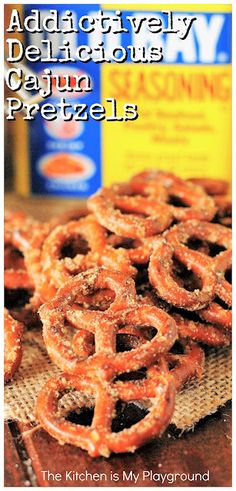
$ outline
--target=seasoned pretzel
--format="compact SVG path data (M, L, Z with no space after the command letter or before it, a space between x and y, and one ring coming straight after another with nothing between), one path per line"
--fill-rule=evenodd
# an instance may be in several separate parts
M112 420L115 415L115 406L120 399L127 402L133 399L133 394L125 389L125 383L119 384L107 382L96 377L90 378L86 376L76 377L66 374L50 379L40 391L37 401L37 413L41 426L61 443L69 443L86 450L93 457L103 456L108 458L110 453L133 452L147 441L162 434L170 421L174 409L175 389L173 379L169 374L156 371L155 378L149 377L139 383L139 400L151 398L152 404L148 414L140 421L132 426L117 433L112 431ZM72 388L95 398L94 416L90 426L76 425L62 418L58 410L58 402L62 393Z
M26 269L24 258L22 253L15 244L10 231L6 229L4 235L4 288L13 290L20 289L30 290L34 288L34 284L28 273ZM18 224L18 217L17 222ZM12 227L12 220L11 225Z
M85 371L89 373L104 369L108 375L122 373L124 366L126 371L136 370L144 366L148 366L162 353L168 351L176 339L176 326L172 318L165 312L149 305L140 305L137 300L134 282L130 279L128 284L123 276L104 269L99 271L95 270L90 272L87 276L81 274L71 280L59 290L57 296L49 303L40 308L40 316L43 323L43 330L44 340L49 354L55 363L63 370L69 373L76 374ZM91 281L87 286L91 289L102 288L114 288L118 293L113 303L105 312L84 311L76 306L81 299L81 295L86 287L86 279ZM143 326L157 329L156 334L139 348L117 354L116 347L116 337L120 330L127 326L134 326L140 330ZM68 338L69 327L90 332L90 346L87 337L85 338L86 344L82 340L82 351L78 350L78 342L81 332L70 342ZM94 335L95 353L83 361L84 352L91 353L92 333ZM72 350L76 345L76 351ZM92 280L93 274L96 279Z
M130 182L131 189L137 193L148 196L152 199L164 204L164 202L175 220L184 221L194 219L209 221L214 217L216 211L216 207L213 199L205 193L205 191L199 186L195 185L180 178L171 173L162 171L145 171L133 177ZM181 202L184 206L177 206L168 203L171 198Z
M216 347L221 346L228 346L230 343L230 339L228 335L221 329L217 326L210 323L204 323L199 320L194 320L190 319L178 314L173 314L177 327L180 338L184 338L203 343L203 344Z
M160 360L160 363L147 369L145 378L137 380L121 381L105 381L95 376L91 379L86 376L77 377L64 374L59 377L50 379L40 392L37 401L37 414L42 427L61 443L69 443L87 450L92 457L104 456L109 457L111 452L119 453L124 452L133 452L147 441L162 434L170 421L174 408L175 389L180 390L186 382L196 377L201 378L204 362L204 351L193 343L184 344L184 354L177 355L170 353ZM90 426L76 425L63 418L58 410L59 397L69 389L74 389L83 393L94 399L94 415ZM130 427L124 429L118 433L112 430L112 421L116 414L116 405L117 401L143 403L147 413L142 420Z
M130 238L143 238L154 235L163 231L170 225L172 218L167 206L152 199L141 196L132 196L129 186L117 185L112 188L104 188L88 200L88 207L94 214L99 223L111 231L118 235Z
M180 391L184 385L192 379L195 378L201 379L203 373L205 358L204 352L196 343L190 342L185 342L181 339L179 343L183 346L184 353L179 354L169 353L165 356L165 360L169 366L170 372L173 375L176 389L178 391Z
M186 254L182 255L178 248L170 245L164 238L158 240L155 245L155 249L151 257L148 270L150 282L154 287L161 298L177 307L184 308L188 310L196 310L207 305L211 301L214 296L216 281L216 277L207 258L203 256L197 251L193 251L189 250ZM190 291L179 285L172 274L173 258L175 256L202 279L202 288Z
M41 270L42 266L41 261L42 247L44 242L50 231L50 225L47 223L42 223L35 220L28 218L23 227L15 227L12 231L12 242L23 254L27 271L29 275L32 279L35 286L39 283L41 279Z
M214 260L214 265L215 271L217 275L217 281L215 290L215 294L216 298L209 306L204 309L199 311L199 314L201 318L208 322L214 323L223 327L228 330L231 330L232 326L232 285L226 280L225 275L226 271L231 269L232 263L232 254L231 250L221 252ZM226 304L226 308L217 303L217 298L221 300Z
M64 225L56 227L44 242L42 254L43 272L43 279L41 287L41 296L43 296L44 300L48 300L54 296L58 288L73 276L94 266L105 266L123 272L127 274L134 275L136 270L132 268L128 253L120 248L116 250L107 244L107 237L106 230L96 222L93 216L89 216L78 221L71 221ZM62 252L73 240L75 241L74 253L74 257L62 256Z
M6 382L13 377L21 362L22 356L22 345L23 325L19 322L12 318L7 309L4 309L4 381Z
M174 305L189 310L198 310L208 305L212 300L216 291L217 277L214 264L217 258L212 258L201 252L187 248L188 239L192 237L202 240L206 240L214 244L227 248L231 248L231 235L229 229L220 225L194 220L186 222L181 223L171 228L165 235L155 243L155 249L151 257L149 267L149 277L150 281L157 291L161 298ZM192 291L188 291L178 284L172 273L173 261L174 257L201 278L202 284L201 290L197 288Z
M228 191L229 185L230 184L226 181L221 179L207 178L191 178L187 181L200 186L204 189L206 193L212 196L217 195L226 195Z
M8 269L4 271L4 287L7 289L12 289L10 290L18 289L22 289L31 290L34 288L34 284L30 278L26 270L20 269L21 270Z
M41 252L43 243L50 230L49 224L39 222L30 217L26 217L23 219L17 219L7 222L5 226L5 238L6 244L10 244L14 248L18 250L22 254L24 263L24 270L20 270L18 276L16 274L15 276L17 283L23 286L21 279L27 280L24 286L24 289L30 289L34 290L33 295L30 299L30 303L32 307L37 308L42 303L37 291L37 288L41 280ZM7 284L13 284L14 278L14 274L10 271L5 274Z

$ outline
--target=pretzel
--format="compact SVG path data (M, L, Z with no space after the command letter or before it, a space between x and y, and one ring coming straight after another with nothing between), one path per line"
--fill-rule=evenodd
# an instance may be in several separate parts
M13 377L21 362L22 354L22 345L23 325L19 322L12 318L7 309L4 309L4 381L6 382Z
M90 271L87 276L81 274L71 280L59 290L57 296L49 303L40 308L40 316L43 323L43 330L44 340L49 354L55 363L63 370L69 373L76 374L83 372L92 373L103 368L107 370L107 374L118 374L125 370L129 371L136 370L144 365L148 366L161 354L167 351L173 344L176 338L176 326L172 318L165 312L155 307L148 305L140 305L137 300L134 283L130 278L129 283L122 275L104 269ZM116 336L122 327L134 326L140 330L143 326L157 329L156 334L139 348L116 354ZM85 289L108 288L109 286L117 292L113 304L104 312L85 311L77 306ZM82 331L82 340L82 350L78 350L78 341L81 337L81 331L73 340L73 333L71 337L69 326ZM92 344L95 344L96 350L95 354L83 360L84 352L90 354L92 350ZM90 345L88 343L88 335L83 332L88 330ZM91 334L95 338L94 343ZM76 351L72 350L76 345Z
M12 239L12 235L9 231L5 230L4 237L4 288L13 290L20 289L30 290L34 288L34 284L28 273L26 269L24 258L22 253L16 246L16 245Z
M19 270L9 269L4 271L4 287L7 289L12 289L10 290L19 289L23 289L30 290L34 288L34 285L28 274L26 270L21 269Z
M188 310L197 310L207 305L213 299L216 283L216 276L212 270L207 258L202 257L198 251L190 251L186 254L180 255L177 247L172 246L163 238L156 241L155 249L151 257L148 270L149 272L149 278L151 283L161 298L177 307L184 308ZM190 291L179 285L172 275L173 256L177 256L182 262L196 274L201 277L202 283L202 288Z
M191 178L186 181L200 186L204 189L206 193L212 196L219 195L226 195L228 191L229 183L226 181L221 179L207 178Z
M140 196L132 196L129 186L116 185L111 188L104 188L88 200L88 207L94 214L99 223L111 231L120 236L137 239L152 236L163 231L170 225L172 218L167 206L163 203L159 203L155 200Z
M214 323L223 327L228 330L232 330L232 287L230 283L225 279L225 272L231 268L232 264L232 254L231 250L221 252L215 259L214 262L214 266L217 276L217 281L215 291L216 299L208 307L198 312L201 318L208 322ZM221 300L226 304L225 308L217 303L217 297Z
M204 323L199 320L195 320L189 319L179 314L172 314L176 322L178 333L180 338L185 339L183 338L203 343L203 344L216 347L221 346L228 346L230 343L230 338L221 328L210 323Z
M147 441L162 434L170 421L174 408L175 389L180 390L186 382L196 377L201 378L204 362L204 353L202 349L193 343L184 343L184 354L168 354L161 358L159 363L147 369L145 378L126 381L117 380L112 382L111 380L105 381L97 377L89 378L87 374L80 377L66 374L50 379L40 391L37 401L37 413L41 426L61 443L69 443L84 449L93 457L103 456L108 458L111 452L119 453L124 452L133 452ZM95 400L94 407L94 415L90 426L76 425L62 417L58 409L58 403L61 396L67 391L74 389L81 392L90 398ZM142 420L119 432L112 431L112 421L116 414L116 405L117 401L143 403L147 413Z
M180 221L184 221L194 219L209 221L214 217L216 211L216 207L213 199L205 193L202 187L195 185L180 178L169 172L159 171L145 171L133 177L130 182L131 189L135 192L149 197L155 201L166 203L167 208L175 220ZM181 201L179 202L186 206L177 206L169 203L171 198L174 200Z
M152 404L148 414L140 421L132 426L117 433L112 431L112 420L115 415L115 405L121 399L126 402L133 400L132 393L125 389L125 383L119 384L107 382L96 377L90 378L86 375L80 377L64 374L59 377L55 377L49 380L41 390L38 396L36 409L39 421L43 428L61 443L69 443L88 451L89 455L93 457L109 457L110 453L133 452L147 441L162 434L170 421L174 409L175 389L172 377L167 373L155 372L155 378L149 377L139 383L139 399L152 398ZM95 398L94 416L90 426L75 425L61 416L58 410L59 399L63 393L73 389Z
M151 283L156 289L159 296L176 307L186 308L188 310L198 310L208 305L212 300L216 291L217 277L214 266L216 258L212 258L201 252L189 249L186 245L191 236L201 240L206 240L212 243L227 248L231 248L231 235L229 229L220 225L194 220L186 222L181 223L173 227L160 239L155 243L155 249L151 257L149 265L149 278ZM202 279L202 289L197 288L192 291L188 291L180 285L176 281L172 274L173 256Z
M73 276L94 266L105 266L116 269L129 275L134 275L136 270L132 268L128 253L120 248L116 250L107 244L106 238L107 238L106 230L94 220L94 216L89 216L78 221L72 221L65 224L54 229L44 242L42 254L43 272L43 278L40 292L44 300L48 300L54 296L58 288ZM71 244L74 239L75 244L73 253L74 257L68 257L65 251L65 257L62 257L62 251Z
M50 231L50 227L48 223L42 223L30 218L28 218L22 226L13 228L11 236L12 238L12 243L21 251L24 257L25 264L29 275L32 279L36 286L41 279L41 259L42 247L44 242Z
M6 246L10 246L18 250L21 254L23 258L24 269L18 271L15 275L11 270L4 274L6 283L10 289L10 285L14 285L14 278L15 280L15 288L18 288L18 284L21 288L30 289L34 291L30 299L30 303L35 309L42 303L37 291L34 290L39 284L41 280L41 253L43 243L50 230L49 224L45 223L41 223L27 216L22 219L15 219L6 223L5 228L5 240Z
M201 379L203 373L205 358L204 351L195 343L191 342L180 339L178 342L182 347L184 352L180 354L169 353L165 355L165 360L169 366L170 372L174 378L175 386L177 391L180 391L186 383L195 378Z

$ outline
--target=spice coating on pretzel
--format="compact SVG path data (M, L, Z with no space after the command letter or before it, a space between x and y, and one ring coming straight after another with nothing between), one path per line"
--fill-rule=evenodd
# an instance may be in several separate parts
M198 310L207 306L213 300L218 283L218 279L219 273L217 273L215 264L218 256L215 258L207 256L205 253L188 248L188 240L191 238L196 238L200 240L206 240L211 243L221 246L227 249L231 247L231 234L229 229L218 224L209 223L195 220L191 220L174 226L165 233L162 238L157 240L149 264L149 278L151 283L156 289L161 298L174 305L189 310ZM201 280L202 286L192 291L188 291L179 284L173 276L173 257L186 266L188 270L191 269ZM224 257L227 251L222 251L220 258Z
M216 211L216 207L213 199L205 193L202 187L192 184L169 172L159 171L145 171L133 177L130 182L131 188L136 192L149 196L166 205L175 220L184 221L192 219L205 220L211 220L214 216ZM176 206L169 203L171 197L183 203L184 206Z
M64 373L49 380L39 393L36 408L38 419L43 428L61 443L70 443L85 450L93 457L109 457L111 453L133 452L151 439L161 435L171 420L174 409L175 395L188 382L202 377L204 365L204 347L228 346L231 338L232 321L231 250L231 205L225 181L210 179L183 179L170 172L155 170L139 173L127 182L103 188L88 200L88 208L71 210L45 223L38 222L24 213L7 213L5 224L5 281L12 299L24 285L33 296L30 301L35 313L38 308L43 327L43 337L50 358ZM23 327L19 322L17 326L6 311L6 346L15 346L8 352L10 365L6 377L11 378L20 361L22 352L21 341ZM61 397L71 391L79 391L72 396L76 417ZM138 407L142 411L135 415L132 426L128 415L129 405ZM23 309L13 306L12 315L27 324L22 316ZM83 423L83 407L91 422Z
M41 287L41 295L44 296L44 300L48 300L56 293L57 289L73 276L94 266L108 266L130 275L134 275L136 271L132 266L127 252L120 248L116 250L111 247L107 242L107 237L106 230L96 222L93 216L90 215L78 221L71 221L54 229L44 242L42 254L43 269L42 274L43 279ZM74 257L70 257L62 254L63 248L73 240L75 241L75 248ZM44 293L47 289L47 283L51 289Z
M140 305L136 296L135 285L132 279L127 280L124 275L100 268L91 270L86 274L81 274L71 280L61 289L53 300L40 308L40 316L44 326L43 330L45 343L49 353L53 360L61 369L74 374L85 370L87 373L98 370L104 367L108 369L109 373L120 373L125 367L126 371L137 370L144 365L148 366L162 353L168 351L173 344L177 336L177 330L174 320L165 312L149 305ZM116 334L126 326L132 326L140 329L144 326L156 329L156 334L141 347L135 348L131 351L122 353L116 353ZM114 290L116 295L113 303L103 312L85 310L77 304L82 301L87 293L91 294L99 288L110 288ZM83 352L91 353L91 347L84 348L79 358L78 343L76 353L72 350L73 340L71 344L68 338L69 327L81 330L86 330L95 336L95 353L83 362Z
M7 309L4 309L4 381L6 382L10 380L14 375L18 368L21 362L22 356L22 344L23 326L24 325L12 318Z
M125 196L118 194L121 192L119 185L111 189L104 188L88 200L88 207L94 214L99 223L111 231L122 236L132 238L143 238L154 235L163 231L170 225L172 218L165 204L156 202L141 196Z
M90 379L86 376L75 377L64 374L59 377L50 379L40 392L37 401L37 412L40 423L51 435L62 443L69 443L84 449L93 457L103 456L108 458L110 453L133 452L150 439L161 435L169 423L174 409L175 389L173 378L166 373L159 373L154 383L145 380L143 386L139 383L139 399L148 397L152 397L152 406L148 414L140 421L129 428L124 429L118 433L111 431L112 420L115 415L115 404L124 395L124 390L120 393L119 386L114 383L112 385L107 382L101 381L96 377ZM94 417L90 426L76 425L66 420L59 415L57 410L60 394L72 388L95 397ZM127 391L123 400L129 401L130 397Z

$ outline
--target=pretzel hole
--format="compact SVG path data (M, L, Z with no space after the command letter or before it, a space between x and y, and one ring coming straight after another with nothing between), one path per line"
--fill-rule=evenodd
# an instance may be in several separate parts
M95 292L91 294L86 296L86 297L83 301L79 301L75 302L80 308L92 311L106 311L114 301L115 299L115 295L114 291L107 289L100 289L95 291Z
M77 237L70 237L65 241L60 250L60 259L63 259L67 257L72 258L73 258L78 254L86 255L90 250L87 240L82 237L82 236L78 235Z
M22 307L29 303L29 301L33 294L33 291L19 288L20 289L4 289L4 304L7 309L18 308Z
M227 250L224 246L216 244L206 240L201 240L194 236L193 236L189 238L187 242L187 246L188 248L193 250L197 250L211 257L215 257L217 255L221 252Z
M184 347L182 343L178 341L176 341L172 347L170 351L172 354L179 355L183 355L185 352Z
M147 370L146 368L142 368L136 371L132 371L118 375L115 379L114 381L130 381L141 380L146 378Z
M231 285L232 283L232 269L230 268L226 270L225 273L225 277L226 281L228 281Z
M121 247L124 249L128 249L127 250L135 248L135 241L134 239L126 238L121 238L121 240L114 244L113 247L115 249L117 249Z
M138 402L129 402L127 403L120 400L116 402L115 412L116 410L116 416L113 420L111 430L116 433L129 428L140 421L145 418L145 417L149 412L145 406Z
M85 407L87 406L80 408L78 412L76 411L70 411L66 417L65 416L66 421L68 421L74 424L85 426L91 426L94 414L94 408L92 407Z
M118 333L116 337L116 352L120 352L131 351L131 350L140 346L140 341L138 337L134 335L130 334L128 334Z
M136 211L136 212L131 211L124 206L120 205L115 205L114 208L114 210L117 210L122 213L122 215L126 216L127 215L133 217L143 218L147 218L148 214L148 213Z
M129 333L117 333L116 338L116 352L123 352L132 351L132 350L137 348L141 345L146 343L146 342L151 340L157 333L157 329L153 327L147 326L139 326L139 330L141 330L141 333L137 331L137 334Z
M181 287L186 289L186 290L191 292L197 289L201 290L202 288L202 279L191 270L187 270L189 269L181 262L174 257L173 258L173 267L171 271L171 275L172 277Z
M78 424L84 426L90 426L92 422L94 414L94 396L86 394L73 388L64 391L60 394L60 398L58 402L58 415L68 421L74 424Z
M217 295L214 300L217 304L225 310L230 310L230 309L229 305L220 298Z
M135 283L137 290L144 287L142 286L145 284L150 288L148 289L152 288L150 286L148 272L147 268L144 266L139 266L137 263L136 268L138 272L135 279Z
M184 199L179 197L175 195L170 194L168 198L168 199L167 203L173 206L177 207L181 207L188 208L189 206L184 200Z

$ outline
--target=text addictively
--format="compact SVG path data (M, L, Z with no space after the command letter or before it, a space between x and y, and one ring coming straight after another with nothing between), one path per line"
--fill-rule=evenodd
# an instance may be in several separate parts
M22 19L18 10L12 9L8 26L6 31L9 36L6 40L8 51L6 60L11 66L5 76L7 86L12 92L37 93L40 99L31 104L16 97L7 97L7 120L15 121L15 115L23 110L25 114L22 119L33 120L38 112L45 119L51 121L59 117L65 121L73 119L77 121L92 119L99 121L134 121L139 117L137 104L128 102L123 105L123 114L117 114L117 101L108 94L103 104L95 103L91 105L67 103L66 97L75 94L92 92L94 88L91 77L86 73L66 73L65 67L67 63L71 69L74 63L84 64L121 63L160 63L164 57L164 51L160 41L160 35L173 35L183 42L187 37L196 17L184 15L174 15L172 11L162 11L160 15L143 13L128 15L119 10L113 12L95 11L96 6L88 15L76 16L75 12L67 10L62 14L57 9L48 10L46 14L37 9L32 9L31 14ZM39 74L30 71L26 73L18 63L23 61L29 64L39 63L47 65ZM19 38L19 34L27 34L27 44ZM42 104L43 99L54 96L50 102ZM55 93L57 100L61 92L64 96L55 102ZM107 112L109 105L111 110Z

